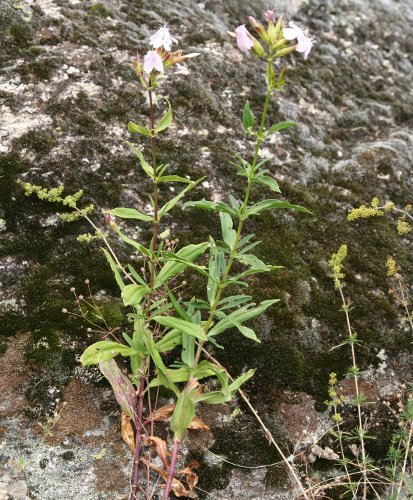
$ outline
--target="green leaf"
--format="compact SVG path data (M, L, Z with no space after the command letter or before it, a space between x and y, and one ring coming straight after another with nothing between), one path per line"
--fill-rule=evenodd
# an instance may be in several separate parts
M233 393L238 390L241 386L242 385L254 375L255 371L254 369L250 369L232 382L229 386L229 390Z
M141 151L137 149L134 145L126 141L125 140L126 143L135 155L139 158L141 165L142 168L150 178L154 179L154 171L152 167L147 163Z
M297 125L297 123L295 122L279 122L279 123L272 125L268 131L267 130L267 135L289 128Z
M260 176L254 177L253 180L258 183L262 184L268 187L273 191L278 193L282 193L277 182L272 177L264 175Z
M175 409L171 418L171 427L174 432L174 436L175 440L180 440L186 431L195 414L195 393L196 389L188 386L181 392L176 403Z
M131 121L128 124L128 131L131 133L138 133L146 136L150 136L150 133L148 129L142 126Z
M233 295L235 296L230 296L223 299L219 301L218 306L218 310L223 310L235 307L251 300L252 297L248 295Z
M194 363L195 355L195 337L182 333L182 346L181 359L188 367L192 367Z
M126 219L135 219L148 222L151 222L155 219L151 216L150 216L143 214L135 209L127 208L119 207L121 208L117 208L110 210L106 211L111 215Z
M81 356L80 359L83 366L86 366L98 363L112 358L119 354L123 356L130 356L136 354L135 350L129 347L119 343L110 341L100 341L93 344L86 349Z
M132 265L128 264L127 267L134 280L135 280L142 285L146 285L145 281L142 278L133 267Z
M237 212L230 207L226 204L222 202L214 202L206 200L199 200L197 201L189 201L183 204L183 209L190 208L196 208L200 209L207 210L222 212L230 214L237 217Z
M247 338L248 338L257 342L257 343L261 343L254 330L250 328L243 325L237 321L233 320L232 318L228 318L228 321L239 330L241 334Z
M156 343L156 347L158 351L162 353L167 352L173 350L176 346L181 345L182 341L182 334L181 330L177 329L172 329L158 341Z
M119 271L119 267L115 262L111 255L110 254L106 249L102 248L102 252L103 251L105 256L108 261L111 268L115 276L115 279L121 291L125 286L124 282Z
M170 200L161 207L158 214L158 218L160 219L163 215L171 210L185 195L188 192L198 185L201 182L206 178L204 177L202 178L201 178L196 181L192 182L176 196L172 199Z
M221 320L209 331L208 336L213 336L217 335L221 333L232 326L234 321L241 324L261 314L272 305L277 302L279 302L279 299L273 299L271 300L264 300L258 307L254 304L249 304L242 307L233 312L227 316L223 313L217 310L216 316Z
M167 326L172 328L181 330L182 332L195 337L199 339L204 341L208 340L204 330L200 325L196 324L177 318L169 316L154 316L150 319L152 319L163 326Z
M215 297L218 289L220 277L220 271L218 263L218 251L214 240L210 235L210 253L209 266L208 270L209 276L207 286L207 297L210 305L214 304Z
M156 367L157 371L158 378L161 384L168 389L172 390L178 397L180 393L178 388L168 374L168 370L163 361L160 355L156 345L150 335L145 335L145 343L150 353L152 359Z
M123 241L136 249L141 253L146 256L149 257L151 256L151 251L136 241L130 238L121 232L117 226L113 226L116 233L122 240Z
M169 175L165 176L162 176L157 178L157 182L159 183L166 182L178 182L182 183L191 184L192 181L190 179L176 175Z
M250 108L249 101L247 100L244 107L243 112L243 125L244 129L248 132L251 132L252 127L254 126L254 122L255 122L254 116Z
M224 242L228 245L229 249L232 249L235 242L236 236L236 232L233 228L233 222L231 217L228 213L220 212L221 229Z
M235 257L237 260L248 266L250 266L255 269L258 270L260 269L265 270L269 267L262 261L252 254L237 254Z
M207 242L196 244L192 244L184 247L175 254L179 259L179 261L171 260L165 264L156 277L155 282L155 288L156 288L180 273L186 269L188 265L205 252L209 245Z
M218 391L210 391L212 392L203 393L196 398L196 402L202 402L208 404L223 404L227 402L231 399L231 396L225 395L222 392Z
M141 303L143 299L150 291L149 287L145 285L130 284L125 286L122 291L121 295L122 295L124 305L126 306L130 305L136 307Z
M155 130L157 133L162 131L168 127L171 124L172 120L172 109L169 100L166 99L168 104L168 110L158 123L155 128Z
M279 200L271 199L267 199L259 202L247 208L248 215L256 215L267 209L284 208L291 209L303 212L310 213L306 208L297 205L293 205L289 203Z

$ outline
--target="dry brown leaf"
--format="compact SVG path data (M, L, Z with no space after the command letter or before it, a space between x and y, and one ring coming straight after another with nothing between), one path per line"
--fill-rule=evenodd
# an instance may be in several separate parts
M194 430L209 430L209 428L200 418L195 416L191 421L188 428Z
M169 419L171 417L173 412L175 408L175 404L168 404L166 405L161 407L157 409L149 415L146 421L150 422L151 421L165 421Z
M199 478L197 474L189 467L185 467L187 468L178 471L178 474L184 474L185 476L185 480L191 492L194 488L197 485Z
M170 454L167 449L167 445L166 441L162 440L162 439L155 436L148 436L145 440L145 444L149 446L151 445L155 445L157 454L166 468L170 467L169 466L167 459L167 457L171 455Z
M190 498L194 499L198 497L196 493L185 488L185 487L180 481L173 477L172 486L172 490L176 497L182 497ZM140 459L145 465L153 470L158 474L166 481L167 479L167 472L154 464L145 459Z
M124 441L129 447L134 455L135 452L135 441L133 428L131 422L131 420L128 415L123 412L121 414L121 435Z

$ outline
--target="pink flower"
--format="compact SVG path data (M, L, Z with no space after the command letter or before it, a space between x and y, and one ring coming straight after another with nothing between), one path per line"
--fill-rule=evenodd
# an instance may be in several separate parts
M167 51L170 51L173 43L178 43L176 39L171 36L168 28L164 25L159 28L150 38L150 44L156 49L162 47Z
M267 10L265 13L265 18L268 23L270 20L275 24L277 19L276 16L276 15L273 10Z
M307 37L304 33L303 29L297 26L294 22L290 21L289 24L290 28L284 28L283 33L283 37L288 40L297 39L297 44L296 51L304 53L304 59L307 59L313 45L313 42L311 38Z
M161 56L155 51L148 51L144 58L144 71L148 74L149 74L155 69L160 72L163 72L163 64Z
M248 31L245 27L245 25L241 25L234 30L236 36L238 48L242 51L249 51L253 46L253 42Z

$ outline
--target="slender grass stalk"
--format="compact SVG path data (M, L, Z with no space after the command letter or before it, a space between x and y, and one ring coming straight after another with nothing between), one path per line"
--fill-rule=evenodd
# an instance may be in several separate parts
M263 430L266 436L270 443L274 446L281 457L291 476L295 481L304 498L308 500L308 496L297 473L295 469L283 452L278 444L275 440L274 436L265 424L261 418L257 411L251 403L248 397L244 391L239 387L238 392L251 411ZM204 354L219 367L225 370L228 375L230 380L234 382L234 379L228 372L224 366L220 364L218 360L217 360L207 351L203 349Z
M353 377L356 395L358 422L359 425L358 434L360 440L362 461L363 489L363 500L367 499L367 481L366 458L363 423L362 418L362 413L360 399L359 381L357 373L358 372L354 342L350 339L354 339L354 335L350 320L349 311L349 305L346 300L341 286L338 289L341 297L343 310L345 314L348 333L350 342L352 361L352 367Z
M405 473L406 471L409 454L411 453L411 447L413 432L413 420L409 420L410 427L405 448L405 453L401 472L401 476L400 481L397 488L397 496L399 497L401 493L401 490L403 486L403 483L405 479Z

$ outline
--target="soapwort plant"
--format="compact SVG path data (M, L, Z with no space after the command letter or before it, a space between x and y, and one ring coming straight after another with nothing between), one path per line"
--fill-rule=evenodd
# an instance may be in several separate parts
M272 96L285 88L285 69L275 64L294 51L302 52L307 59L313 42L291 21L288 28L282 17L277 18L272 10L265 13L266 27L250 16L249 21L259 36L260 41L251 35L244 25L237 27L230 35L236 38L239 49L244 52L250 52L264 61L266 94L261 119L256 119L248 101L243 108L242 123L246 135L256 143L250 158L236 154L232 163L235 173L246 181L242 200L229 193L227 201L188 201L182 206L183 210L194 209L215 212L220 219L221 235L217 240L210 235L206 241L177 248L168 246L159 234L160 226L185 195L203 181L204 177L194 180L170 173L168 164L158 164L158 143L173 121L172 104L165 98L166 112L160 117L161 99L155 97L160 84L159 76L177 63L199 56L171 50L176 41L164 25L150 39L151 48L142 60L138 54L132 65L149 104L149 123L129 122L128 129L131 134L141 136L149 142L150 154L146 155L136 144L126 142L142 171L152 185L151 208L145 213L134 208L120 207L105 211L105 219L109 232L99 228L91 219L92 205L82 208L77 207L83 192L63 197L63 187L48 189L22 182L27 195L36 193L40 198L63 204L73 210L61 215L66 221L85 217L95 230L94 234L82 235L82 240L101 239L104 245L103 251L113 272L125 306L131 308L128 316L134 326L131 332L122 332L123 342L116 338L100 340L89 346L80 357L84 366L97 364L112 386L122 412L125 433L134 452L130 499L138 498L140 465L158 473L166 482L163 498L168 500L171 489L179 496L194 497L195 475L187 468L177 473L185 475L188 489L174 476L180 445L188 428L206 428L196 416L197 404L223 404L229 402L235 393L255 372L252 368L233 380L224 368L210 357L202 357L208 344L219 347L219 336L234 328L242 335L256 342L260 341L253 329L245 323L262 314L279 300L271 298L260 303L253 302L252 297L241 290L249 287L248 277L277 270L279 266L265 263L252 252L259 243L252 234L244 234L244 222L268 210L284 208L307 213L305 208L271 197L251 204L250 197L255 186L265 186L270 192L281 194L280 188L267 167L268 159L261 158L261 145L272 135L297 124L290 121L268 124L267 116ZM205 279L205 291L194 297L185 296L184 286L177 295L175 287L178 277L185 271L198 273ZM152 237L149 245L131 238L120 227L119 219L127 219L152 228ZM143 266L138 270L130 263L121 263L109 241L116 235L139 256ZM169 421L174 436L171 455L165 442L155 435L155 422ZM162 386L174 399L174 403L158 408L152 394ZM155 466L143 451L143 444L155 445L165 469ZM176 184L184 186L171 200L160 199L160 185ZM129 360L130 374L125 374L114 360L119 355ZM164 359L165 353L172 353L168 358L175 357L175 362L166 366ZM205 379L215 380L211 391L204 384ZM294 476L302 492L306 496L300 481ZM290 474L296 474L289 463ZM146 495L150 497L149 480ZM134 444L129 438L134 431Z

